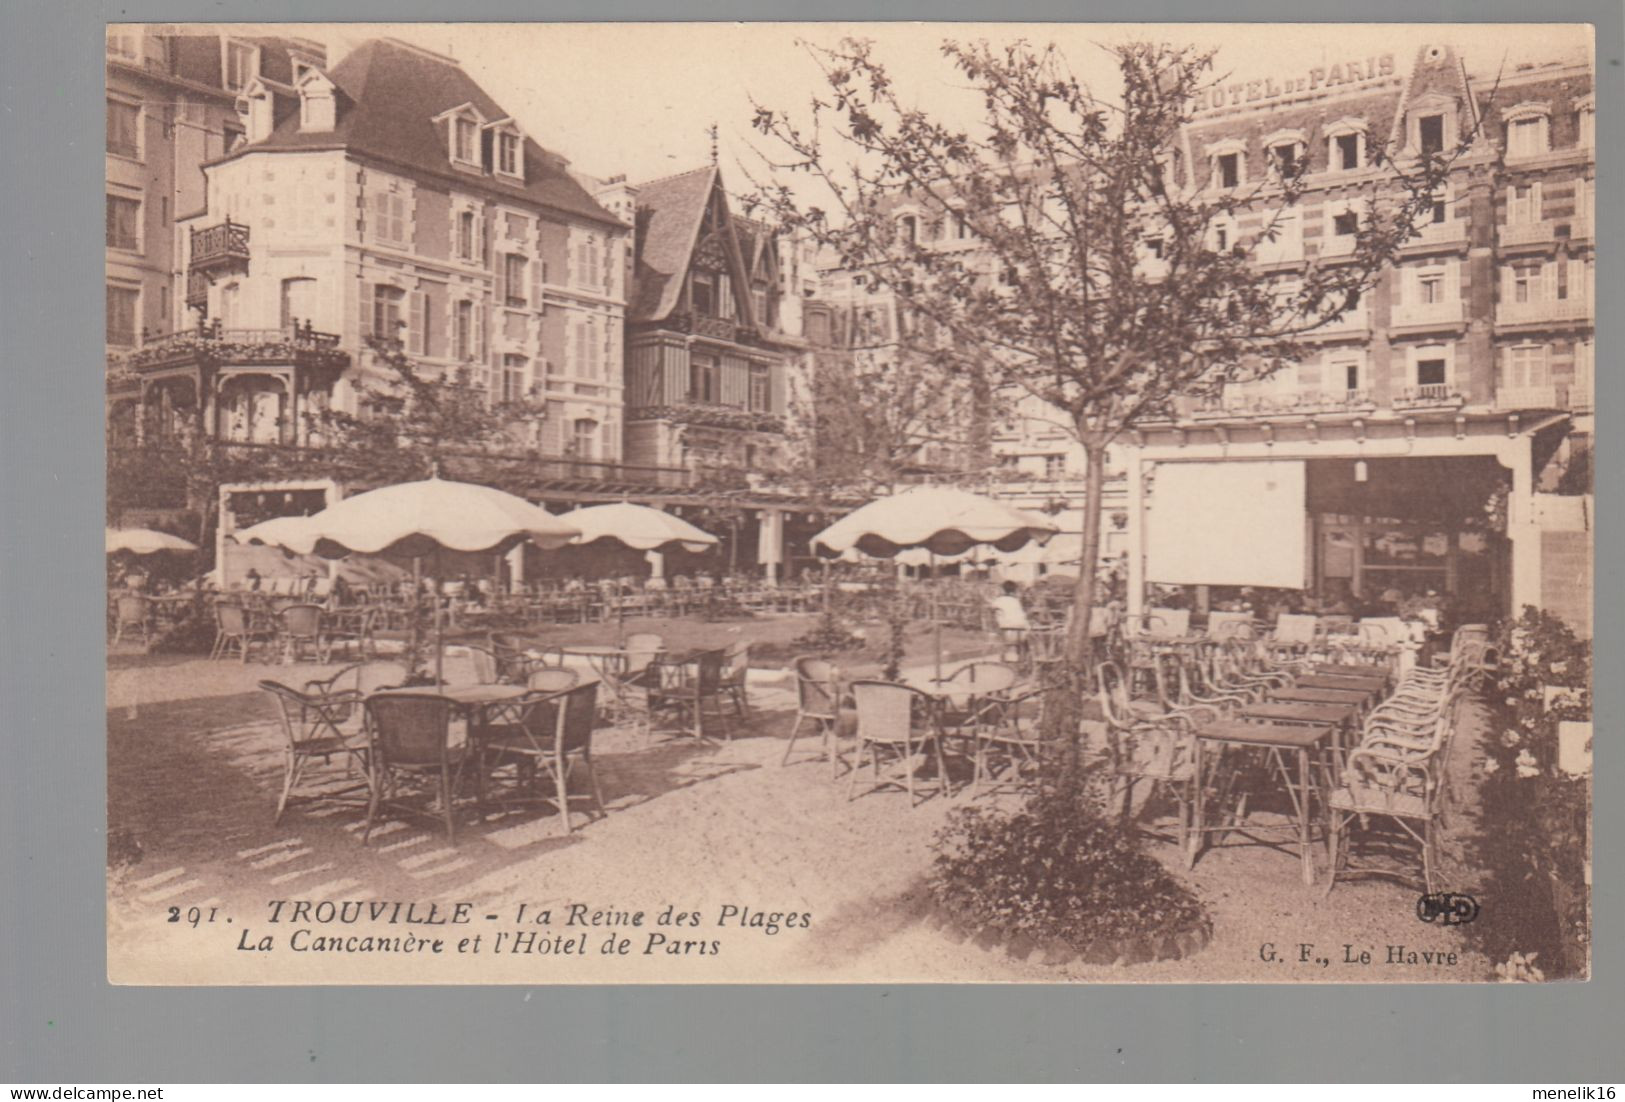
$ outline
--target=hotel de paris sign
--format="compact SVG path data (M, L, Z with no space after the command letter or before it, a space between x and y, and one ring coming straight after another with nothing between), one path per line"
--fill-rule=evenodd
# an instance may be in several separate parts
M1341 91L1383 80L1395 75L1395 62L1393 53L1312 68L1304 74L1281 79L1270 77L1231 83L1196 93L1194 104L1196 112L1213 112L1234 107L1290 97L1327 93L1333 89Z

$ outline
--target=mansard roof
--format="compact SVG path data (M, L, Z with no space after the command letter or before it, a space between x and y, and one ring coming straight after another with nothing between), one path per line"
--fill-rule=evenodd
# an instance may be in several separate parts
M376 38L362 44L326 73L336 87L337 124L332 131L302 132L296 112L279 119L271 135L261 142L240 146L237 153L341 148L416 172L435 175L503 195L515 195L557 211L613 225L620 222L593 199L568 171L566 159L526 138L524 142L525 177L522 183L505 177L472 175L452 167L445 130L435 119L463 105L472 106L484 119L502 119L510 116L455 61L397 41Z

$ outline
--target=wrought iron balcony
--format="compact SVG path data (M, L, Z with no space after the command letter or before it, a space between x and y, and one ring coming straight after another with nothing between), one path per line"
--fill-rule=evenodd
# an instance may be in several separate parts
M1393 397L1392 405L1395 410L1446 409L1459 408L1466 404L1465 396L1447 384L1424 384L1405 388Z
M190 254L189 269L193 272L208 272L246 266L249 260L249 226L233 222L228 218L223 222L213 226L191 229L190 234Z
M223 329L218 322L144 339L142 346L128 356L125 362L129 369L140 372L189 363L211 364L289 364L341 371L350 364L349 354L339 349L339 335L315 331L309 327L265 330L249 329Z

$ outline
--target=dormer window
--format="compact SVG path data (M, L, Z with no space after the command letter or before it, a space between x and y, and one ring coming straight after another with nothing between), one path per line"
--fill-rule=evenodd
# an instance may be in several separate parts
M1419 117L1417 121L1418 133L1418 148L1423 155L1435 155L1442 154L1444 147L1444 116L1440 114L1427 114Z
M1267 163L1273 175L1279 180L1292 180L1305 171L1305 142L1303 133L1296 130L1282 130L1263 138L1263 146L1268 151Z
M1506 154L1508 158L1537 156L1548 151L1550 147L1549 138L1548 116L1543 105L1518 105L1506 114Z
M902 240L911 245L918 243L919 238L918 225L918 219L913 215L905 215L898 220L898 232Z
M297 82L297 89L300 100L300 128L307 132L327 132L333 130L336 124L336 108L333 84L317 70L306 64Z
M521 175L521 152L519 135L510 131L502 131L497 136L497 162L496 171L500 174L517 177Z
M480 163L478 125L473 119L459 117L453 120L453 140L452 159L459 162L476 165Z
M229 91L238 92L246 88L258 75L258 48L250 44L226 40L223 44L223 59L222 70L224 87Z
M1329 171L1338 172L1355 171L1363 167L1366 161L1365 136L1365 125L1362 120L1347 118L1331 124L1327 129L1327 163Z
M1206 148L1210 166L1209 186L1218 189L1232 189L1239 187L1245 176L1245 146L1241 141L1232 139L1220 142Z

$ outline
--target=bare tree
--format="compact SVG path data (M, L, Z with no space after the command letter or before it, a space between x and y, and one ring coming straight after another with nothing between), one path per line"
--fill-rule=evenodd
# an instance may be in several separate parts
M847 39L834 49L809 47L828 77L806 118L758 104L754 126L770 143L763 152L774 178L759 182L755 201L789 231L805 235L948 332L956 349L975 356L998 389L1047 402L1075 436L1087 458L1082 560L1065 663L1077 701L1089 683L1089 623L1095 599L1106 449L1140 424L1169 417L1175 399L1217 395L1226 384L1259 380L1304 357L1303 338L1356 304L1431 212L1451 163L1476 137L1469 131L1455 150L1389 151L1374 134L1365 135L1369 159L1383 169L1362 184L1354 248L1333 260L1311 259L1287 273L1258 264L1303 193L1306 158L1273 152L1266 179L1214 180L1180 159L1181 138L1200 94L1218 85L1212 52L1145 42L1112 47L1121 86L1099 96L1072 74L1055 47L945 43L941 51L986 109L974 131L952 126L911 104L914 92L897 87L867 41ZM1242 240L1233 228L1248 216L1262 227Z

